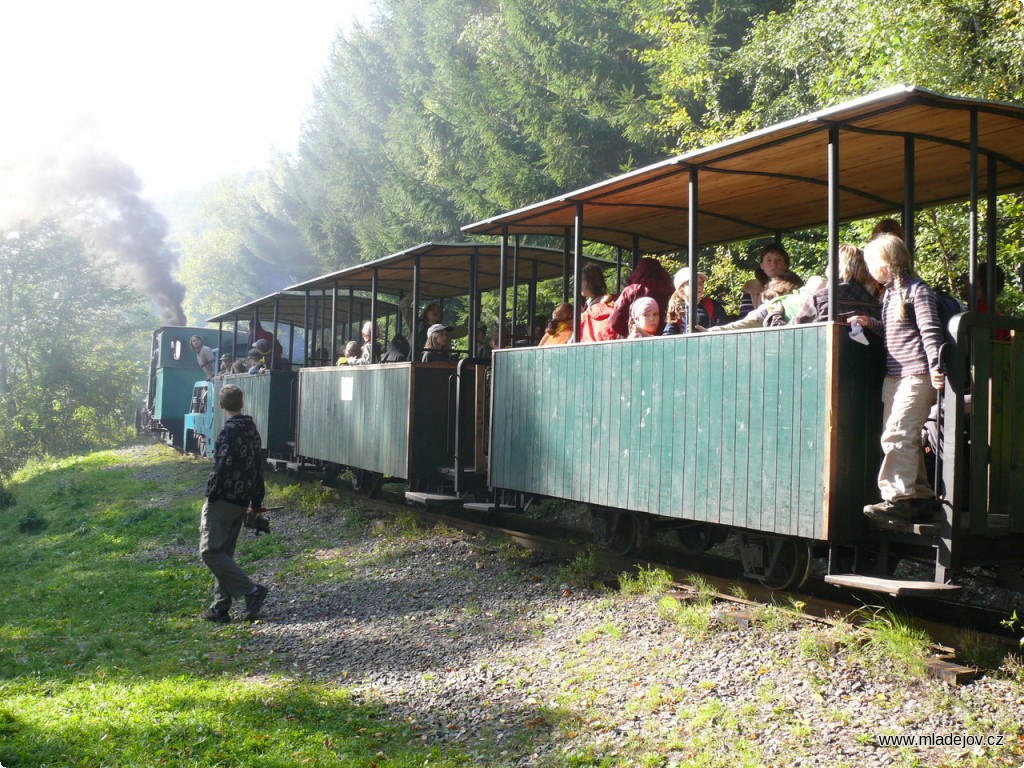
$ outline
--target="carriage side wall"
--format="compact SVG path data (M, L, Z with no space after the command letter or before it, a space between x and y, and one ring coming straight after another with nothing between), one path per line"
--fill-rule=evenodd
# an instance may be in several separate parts
M873 431L863 415L834 401L838 390L859 405L876 396L880 380L865 374L878 366L855 358L864 356L839 325L817 324L790 328L504 351L495 354L491 480L493 486L597 505L817 539L828 538L830 509L837 518L835 527L845 527L851 506L863 503L865 481L878 469L866 466L877 452L877 427ZM844 368L832 350L842 348L852 356Z
M439 467L451 465L451 451L448 445L448 379L454 372L454 365L402 364L303 369L300 373L300 408L296 450L300 456L380 473L388 477L415 480L433 477Z

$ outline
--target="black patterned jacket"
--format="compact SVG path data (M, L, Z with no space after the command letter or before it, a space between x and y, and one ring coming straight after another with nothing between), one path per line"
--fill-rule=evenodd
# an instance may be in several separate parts
M216 440L213 470L207 485L207 498L211 501L223 500L243 506L261 507L265 494L263 475L263 460L261 438L254 422L249 415L237 415L228 419Z

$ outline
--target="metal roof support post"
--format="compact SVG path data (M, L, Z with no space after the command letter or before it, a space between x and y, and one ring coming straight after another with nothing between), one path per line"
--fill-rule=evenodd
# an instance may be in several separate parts
M290 361L294 361L295 335L295 325L293 321L289 325L289 336L288 357Z
M338 286L336 280L332 286L332 305L331 314L332 318L331 329L330 360L335 361L337 340L337 330Z
M506 330L505 326L507 306L507 280L506 265L508 245L508 227L503 226L499 254L499 296L498 319L498 349L506 347Z
M562 303L567 303L569 300L569 278L570 256L570 231L567 226L563 231L563 261L562 284ZM575 290L576 298L574 298L574 303L578 300L581 286L575 285ZM575 267L572 272L575 276Z
M973 108L970 112L970 146L969 169L969 270L968 309L972 310L976 309L976 286L978 258L978 223L979 191L978 132L978 112Z
M638 263L640 256L639 234L634 234L631 253L631 270L635 269Z
M478 283L479 257L478 249L474 248L470 256L469 315L468 329L469 333L468 350L470 357L477 358L477 330L479 322L479 303L480 299Z
M303 364L306 366L310 365L311 359L309 354L311 337L310 326L310 308L309 304L310 298L310 293L307 289L304 294L304 315Z
M348 289L348 308L347 321L345 325L345 342L352 340L351 334L352 328L352 320L354 313L354 292L351 286Z
M321 293L319 310L320 312L320 335L323 340L324 333L329 329L329 325L326 315L328 308L327 296L327 288L322 288ZM334 358L333 340L330 341L330 351L328 351L326 342L321 340L321 348L327 356L324 364L329 364Z
M369 344L370 342L370 349L369 358L371 362L377 362L374 358L374 353L376 348L377 336L377 302L378 280L378 268L374 267L372 271L371 278L370 317L371 326Z
M410 359L415 362L422 360L423 350L416 347L417 344L420 318L418 309L420 300L420 278L421 258L418 253L414 258L412 297L410 320Z
M578 337L581 317L581 310L579 298L582 278L583 258L583 242L584 208L583 203L577 202L574 220L574 239L573 243L574 257L574 263L573 272L576 297L573 303L573 329L571 337L572 342L580 341Z
M689 173L687 211L688 209L688 267L690 299L687 303L687 310L686 325L688 333L693 333L696 325L697 295L697 268L699 233L698 221L699 211L699 199L698 168L692 167ZM666 318L661 318L663 324Z
M840 169L839 130L837 125L829 128L828 161L828 285L829 289L828 300L828 319L831 323L837 320L838 308L839 265L838 260L840 213L839 194Z
M532 261L531 278L528 288L527 297L527 307L531 325L533 318L536 314L537 300L537 286L538 274L537 276L538 266L536 260Z
M515 327L518 316L518 297L519 252L520 237L517 233L514 238L512 257L512 283L513 293L512 316L512 325L513 337L515 334ZM531 331L532 315L527 322L527 335Z
M218 351L220 357L224 354L223 345L223 320L218 321ZM234 351L234 345L232 345L232 351L231 349L232 356ZM220 361L218 360L218 366ZM218 370L219 373L219 367Z
M270 354L271 358L269 369L274 371L274 364L276 356L275 351L278 343L279 323L279 308L280 300L279 297L274 300L273 323L273 341L271 345L271 350Z
M234 361L234 355L235 347L237 342L237 338L239 331L238 324L239 326L239 317L237 313L233 316L234 318L233 329L234 331L231 344L232 352L232 364Z
M904 201L902 217L902 222L905 236L904 241L911 256L912 265L916 243L915 220L914 215L916 207L916 156L915 139L911 135L904 138Z
M997 160L990 155L987 159L987 174L988 178L987 187L986 236L986 257L988 265L986 272L986 280L987 314L995 315L996 289L997 225Z
M317 297L313 291L309 291L307 297L309 321L307 328L309 355L314 365L320 365L319 360L316 356L317 349L318 323L318 310Z
M621 247L616 247L616 294L621 293L622 273L621 275L623 250Z
M257 329L261 328L259 310L258 306L254 308L253 323L253 329L252 338L249 342L251 347L257 343Z

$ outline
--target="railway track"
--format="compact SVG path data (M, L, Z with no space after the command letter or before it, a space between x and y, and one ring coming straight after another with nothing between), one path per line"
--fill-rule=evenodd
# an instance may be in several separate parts
M963 640L966 629L978 639L1005 645L1008 651L1019 648L1017 637L1003 624L1007 613L986 607L932 598L891 597L873 592L862 592L826 584L820 576L813 576L800 590L773 590L742 577L739 560L712 554L691 554L665 544L653 544L630 556L621 556L598 550L600 566L611 582L615 574L641 567L658 567L667 570L675 580L676 595L685 599L694 591L691 583L696 576L714 588L716 599L733 605L726 619L740 622L767 604L784 608L799 604L793 615L816 621L848 620L855 623L871 609L880 608L910 618L936 641L935 657L929 661L929 673L954 684L971 679L978 671L955 662L955 649ZM542 521L512 512L485 513L440 505L411 505L402 494L384 491L378 499L367 499L356 494L351 496L368 508L392 515L414 511L421 520L471 533L503 537L531 551L567 560L595 547L594 535L587 529Z

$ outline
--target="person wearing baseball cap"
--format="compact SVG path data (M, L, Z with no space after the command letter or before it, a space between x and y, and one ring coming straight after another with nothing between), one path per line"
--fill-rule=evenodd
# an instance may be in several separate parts
M452 326L435 323L428 328L425 349L422 356L422 362L452 362L451 347L451 340Z

